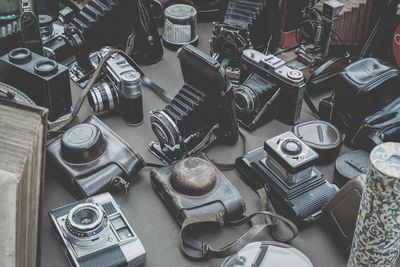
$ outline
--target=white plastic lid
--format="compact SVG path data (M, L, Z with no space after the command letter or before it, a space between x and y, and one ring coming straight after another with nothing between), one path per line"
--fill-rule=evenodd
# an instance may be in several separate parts
M277 242L263 241L265 242L256 242L250 243L237 253L225 259L221 267L254 267L252 266L267 267L313 267L313 265L306 255L295 248L285 244Z

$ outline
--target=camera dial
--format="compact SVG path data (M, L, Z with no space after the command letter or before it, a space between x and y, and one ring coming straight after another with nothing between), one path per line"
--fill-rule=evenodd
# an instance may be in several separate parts
M81 245L85 245L86 242L89 245L93 245L93 242L97 243L102 241L106 237L105 233L108 229L108 219L105 213L98 205L90 203L86 203L80 204L71 209L65 220L65 226L69 237L74 240L74 243L78 243Z
M257 96L254 92L253 90L246 86L238 86L234 93L235 97L235 104L237 111L245 113L249 113L253 112L257 108L259 104Z
M285 140L284 140L281 146L282 151L286 154L290 155L291 156L295 156L300 155L303 150L302 146L300 142L294 139L287 139Z

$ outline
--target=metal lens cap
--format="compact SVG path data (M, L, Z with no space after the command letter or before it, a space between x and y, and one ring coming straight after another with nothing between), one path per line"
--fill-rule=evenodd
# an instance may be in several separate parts
M16 48L9 52L8 56L10 61L13 63L18 64L22 64L30 61L32 57L31 52L31 51L25 48Z
M40 74L43 75L49 75L55 73L58 69L58 63L53 60L47 59L43 59L38 61L37 61L34 66L34 68L35 72Z
M281 147L283 152L287 154L292 156L299 155L302 151L302 146L300 142L294 139L287 139L282 143Z
M297 70L290 70L288 73L288 77L291 79L295 80L299 80L303 79L303 73L301 71Z
M84 163L89 162L96 159L102 155L106 148L106 141L103 136L101 132L95 125L87 123L84 123L77 125L65 132L61 139L61 154L63 159L69 162L74 163Z
M200 196L205 194L211 191L216 183L217 177L216 179L215 171L214 167L207 161L203 159L196 157L191 157L178 162L174 167L171 177L171 184L174 189L180 193L187 195L194 196Z

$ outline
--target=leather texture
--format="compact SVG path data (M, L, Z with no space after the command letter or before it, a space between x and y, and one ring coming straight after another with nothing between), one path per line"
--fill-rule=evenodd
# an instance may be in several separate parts
M335 91L335 101L334 112L343 116L345 123L351 127L358 125L369 115L373 114L383 107L387 105L400 96L400 89L398 85L400 82L400 70L388 63L378 59L372 58L366 58L358 61L346 67L337 77Z
M369 161L369 153L362 150L355 150L357 151L352 151L348 153L344 154L337 159L335 163L334 176L334 183L340 187L344 186L348 182L358 176L363 174L367 174L369 167L368 163Z
M170 181L174 166L174 165L169 166L158 169L153 169L150 174L150 176L153 187L159 195L179 225L182 225L183 221L190 216L202 214L217 214L222 213L224 218L228 221L239 217L245 212L245 206L241 196L237 190L228 180L223 173L213 166L217 180L213 188L208 193L195 197L176 192L172 186ZM207 158L201 154L197 157L207 160Z
M333 235L337 240L339 245L345 252L349 252L354 234L357 217L362 195L364 190L366 176L361 175L347 183L326 205L322 210L323 213L330 226L333 231Z
M97 158L88 162L79 164L68 162L62 157L61 148L61 136L48 146L47 151L49 161L61 171L60 178L63 184L72 185L72 189L74 194L80 197L88 197L107 189L114 177L118 176L128 181L138 172L144 167L145 163L141 156L120 137L93 115L90 115L84 122L89 124L93 124L99 128L107 143L106 150Z
M300 138L304 142L309 146L315 150L319 154L318 163L330 163L336 159L341 149L342 145L342 135L338 128L333 125L329 123L324 121L315 120L313 121L305 122L294 126L293 129L294 134Z
M93 257L86 259L79 261L80 267L92 267L99 266L118 267L127 266L127 262L123 253L119 246L114 248L100 253L95 256L97 257Z

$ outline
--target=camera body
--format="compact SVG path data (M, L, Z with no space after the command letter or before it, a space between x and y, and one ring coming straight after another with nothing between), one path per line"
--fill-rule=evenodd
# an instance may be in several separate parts
M150 176L153 187L180 226L186 218L195 215L212 213L217 214L223 214L225 219L236 219L242 215L245 210L244 203L238 191L229 181L220 170L219 170L203 155L201 154L195 157L189 157L172 165L155 170L152 170Z
M269 189L274 206L280 209L284 213L301 223L306 223L316 220L321 214L321 210L326 203L336 194L338 190L337 186L331 184L323 178L323 174L313 165L318 158L318 154L303 142L291 132L285 132L285 133L265 141L264 148L259 148L236 160L236 164L238 171L242 174L245 181L254 189L265 187Z
M228 77L238 81L237 74L240 68L240 59L241 55L245 49L253 48L259 51L265 51L266 49L273 50L275 40L272 41L275 35L274 29L278 26L279 19L277 15L278 11L277 1L270 1L258 0L254 1L228 0L221 23L215 23L210 41L211 53L212 57L217 59L221 64Z
M25 48L16 48L0 58L0 75L3 82L17 88L29 96L37 105L45 107L49 109L49 120L53 121L71 112L72 107L72 103L69 73L68 68L52 60L32 52Z
M197 154L202 149L214 142L218 142L226 144L234 144L238 139L239 133L234 106L234 97L232 88L228 85L217 61L190 45L186 45L181 48L178 54L185 83L177 94L163 110L156 110L151 112L150 119L153 131L158 138L158 142L150 142L150 151L164 162L169 163L175 162L185 156Z
M292 69L286 65L286 62L272 55L266 55L250 48L243 52L241 64L240 83L244 85L235 88L235 96L238 118L241 125L250 130L254 129L272 118L276 118L282 122L288 124L295 124L299 122L301 113L305 87L303 72ZM243 101L242 104L237 101Z
M91 108L95 113L104 113L110 111L117 111L128 125L140 125L143 121L143 105L141 85L141 76L123 56L115 52L106 62L100 81L93 86L88 96L88 101ZM107 46L96 52L90 54L90 63L95 70L98 66L100 61L112 48ZM76 82L82 86L86 86L88 80L80 78L83 74L79 68L74 67L70 70L71 78Z
M47 150L47 154L48 160L57 172L60 183L68 189L72 193L79 198L88 197L108 190L115 189L122 191L126 191L133 177L143 168L145 164L141 156L120 137L109 128L96 117L92 115L83 122L69 129L61 136L48 145Z
M108 266L139 266L145 263L146 257L145 250L141 242L123 214L118 205L109 193L104 193L84 200L67 205L53 210L49 213L50 221L61 244L72 266Z

